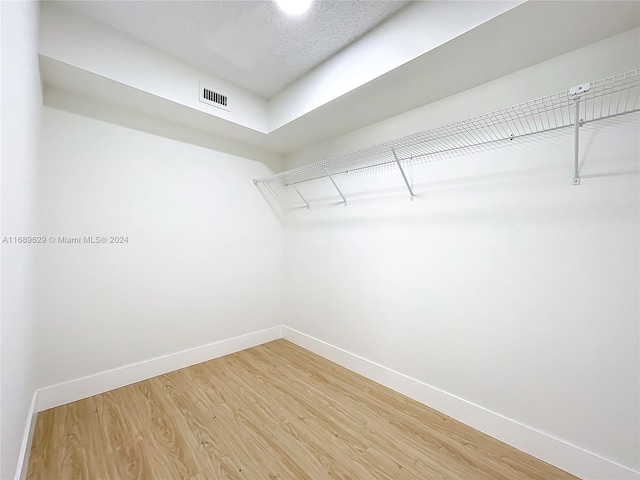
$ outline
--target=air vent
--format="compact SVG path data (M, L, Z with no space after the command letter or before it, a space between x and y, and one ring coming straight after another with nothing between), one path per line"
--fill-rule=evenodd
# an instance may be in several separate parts
M228 104L228 96L212 89L211 88L200 85L200 89L199 100L204 103L229 111Z

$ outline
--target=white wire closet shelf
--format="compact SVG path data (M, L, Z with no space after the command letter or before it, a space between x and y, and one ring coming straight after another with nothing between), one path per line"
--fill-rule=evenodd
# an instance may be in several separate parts
M579 128L587 123L640 111L640 78L639 69L631 71L596 81L574 86L567 90L457 122L330 158L255 180L255 185L263 185L284 208L283 193L290 188L308 209L311 201L301 193L300 185L324 181L330 187L337 198L347 205L348 195L340 187L341 177L352 172L386 166L395 168L413 200L415 193L405 171L412 163L428 157L465 148L479 146L573 126L575 131L574 174L573 183L579 186Z

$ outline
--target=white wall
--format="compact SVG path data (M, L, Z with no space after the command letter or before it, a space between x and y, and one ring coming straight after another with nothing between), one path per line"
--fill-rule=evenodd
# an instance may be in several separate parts
M46 107L43 112L42 155L40 174L42 233L48 236L127 236L129 244L49 244L39 250L38 343L39 386L51 385L281 324L283 245L283 227L250 179L271 173L262 163Z
M0 2L1 22L2 93L1 166L2 207L1 212L1 236L33 235L37 233L36 218L36 171L41 108L41 93L37 57L38 31L38 4L34 2ZM2 244L1 317L1 401L0 436L1 440L0 477L4 479L13 477L15 473L29 409L35 389L34 351L35 333L33 305L34 291L33 261L34 249L22 245Z
M570 131L517 140L507 145L465 152L416 171L418 198L411 203L402 188L388 197L354 199L347 208L338 204L291 211L286 221L285 325L365 358L636 471L640 471L639 389L640 300L639 117L634 115L582 128L583 185L572 187L573 140ZM291 157L291 166L496 109L578 83L638 67L638 29L315 147ZM391 180L402 187L398 171ZM552 89L554 82L570 82Z
M269 130L273 131L323 105L434 49L476 27L521 4L522 0L510 2L468 2L464 3L434 2L415 2L409 4L370 32L345 48L288 86L269 100Z
M571 86L602 78L636 68L640 65L640 28L635 28L541 63L444 99L437 101L346 134L295 152L287 157L287 169L324 159L328 157L368 147L374 142L379 143L462 120L567 89Z
M37 250L38 387L51 385L282 323L372 360L638 471L638 446L639 238L637 119L615 121L583 131L584 179L582 187L571 187L571 136L564 133L520 141L501 149L475 152L432 169L437 181L421 184L417 201L364 199L351 206L292 212L285 236L277 219L250 180L270 173L262 163L45 107L39 177L40 234L50 236L127 236L130 243L117 245L47 245ZM638 66L637 30L299 153L290 163L301 163L457 119ZM25 95L37 89L37 64L23 61L35 52L36 15L30 6L2 2L3 58L2 227L31 228L35 221L33 180L39 97ZM33 388L30 250L4 250L2 258L2 477L12 474ZM283 288L288 297L284 317L280 299ZM7 164L7 150L20 160ZM8 102L20 102L20 108L6 108ZM4 85L12 87L8 101Z
M267 101L261 97L214 76L207 74L192 66L103 24L82 17L66 10L63 5L53 2L43 2L41 9L40 54L132 87L210 115L224 119L262 133L267 133ZM229 112L201 102L198 95L200 82L229 96Z

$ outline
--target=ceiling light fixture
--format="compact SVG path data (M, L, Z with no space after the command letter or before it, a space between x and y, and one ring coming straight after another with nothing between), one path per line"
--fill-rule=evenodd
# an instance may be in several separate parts
M300 15L308 10L313 0L276 0L277 5L281 10L287 14L292 15Z

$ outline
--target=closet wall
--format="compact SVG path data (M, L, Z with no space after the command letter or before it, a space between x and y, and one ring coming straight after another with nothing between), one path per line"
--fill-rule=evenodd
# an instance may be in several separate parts
M36 204L37 200L36 177L41 106L40 79L37 60L38 22L39 5L35 2L0 2L2 102L1 161L2 181L1 218L2 236L24 236L37 234ZM28 414L36 386L35 367L34 260L35 248L22 244L3 243L1 254L1 352L0 363L1 367L0 478L13 478L25 429L29 422Z
M243 158L51 108L44 107L41 162L39 166L41 233L58 241L38 250L38 385L44 387L280 325L282 321L283 230L280 223L250 179L271 172L259 159ZM127 243L84 244L84 236L125 237ZM81 238L81 244L59 242L62 237Z
M418 197L410 202L397 168L358 177L358 185L369 182L374 189L381 188L380 178L399 188L351 197L349 207L342 206L336 194L335 203L289 212L286 228L285 326L451 394L451 405L441 404L445 412L460 399L634 470L640 470L639 457L639 289L639 115L635 114L581 128L582 186L572 186L573 135L571 129L478 148L439 158L412 174L422 182L415 186ZM634 30L296 154L288 163L293 166L476 115L638 67L640 31Z
M272 158L247 158L52 108L44 107L37 191L32 184L40 109L38 96L32 96L11 123L10 143L6 143L3 117L3 233L5 229L5 147L28 153L15 166L13 197L18 203L13 225L27 228L35 219L33 207L38 191L39 233L57 240L31 252L25 249L8 265L3 249L3 278L17 278L17 283L3 287L2 363L17 367L2 376L2 476L12 474L33 386L46 387L282 324L398 372L478 406L638 471L639 366L639 151L637 115L587 126L582 131L583 185L572 187L573 137L567 130L451 155L423 168L413 203L401 188L355 197L346 209L337 203L288 213L285 228L250 179L269 175ZM634 30L480 87L302 151L288 159L291 167L486 112L639 66L639 30ZM25 23L16 60L35 54L37 10L23 5ZM37 64L15 63L19 92L37 91ZM37 269L35 313L39 330L35 334L31 272L33 261ZM376 177L363 174L357 182L381 186ZM10 308L17 312L9 330L4 325ZM86 242L85 237L107 237L107 244ZM5 8L3 2L3 57L5 46ZM382 177L399 179L391 168ZM124 237L126 242L110 243L110 237Z

